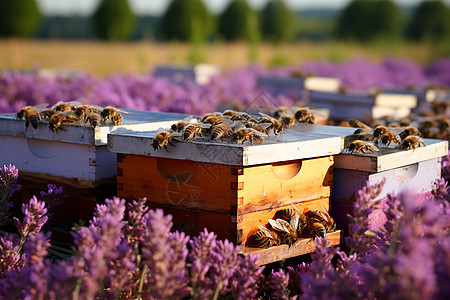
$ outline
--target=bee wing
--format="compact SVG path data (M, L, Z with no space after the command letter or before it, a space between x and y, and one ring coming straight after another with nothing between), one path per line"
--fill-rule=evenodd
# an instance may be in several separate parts
M159 129L158 127L157 134L163 131L167 131L172 132L172 130L170 129L160 127Z
M185 117L182 121L186 122L190 122L193 118L193 115L188 115L190 116Z
M262 225L257 225L257 226L261 232L262 232L268 237L272 239L277 239L274 236L268 228Z
M266 114L262 112L259 112L257 113L263 117L270 119L275 119L273 117Z
M74 115L74 111L70 110L69 111L61 112L61 116L63 117L72 116Z
M32 107L38 110L40 110L44 109L48 107L49 103L40 103L42 104L38 104Z
M208 129L209 129L213 126L212 125L208 123L204 124L206 123L201 123L201 128Z
M370 143L372 148L373 148L374 151L380 151L380 149L372 143Z
M267 220L272 227L274 229L281 232L289 233L289 232L288 228L287 228L285 223L290 224L285 221L286 220L278 219L274 220L272 219Z
M405 129L401 127L388 127L388 130L393 133L398 135L399 134Z
M354 119L349 119L348 122L351 127L364 129L365 131L369 132L373 131L373 128L366 124L358 120Z
M89 105L90 108L92 108L96 111L101 112L104 108L98 105Z
M265 136L265 134L259 131L252 128L247 128L248 130L254 132L255 134L256 135L261 136Z
M168 135L172 138L180 138L184 135L180 132L173 132Z
M294 230L298 230L299 220L299 216L298 214L294 214L294 215L291 219L289 223L292 229Z
M246 128L244 124L241 122L236 121L234 122L233 122L231 126L235 131L243 128Z
M272 123L267 122L265 123L258 123L258 124L261 128L265 130L266 129L270 127L271 125L272 127Z

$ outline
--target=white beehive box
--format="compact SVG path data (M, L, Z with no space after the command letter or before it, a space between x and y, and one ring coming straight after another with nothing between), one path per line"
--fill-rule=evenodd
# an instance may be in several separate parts
M108 151L106 146L107 134L113 132L132 130L155 130L161 127L167 127L175 122L183 119L187 115L170 113L124 110L129 114L123 114L123 125L117 126L102 126L95 128L83 125L61 125L66 131L51 132L48 126L48 122L41 122L36 130L30 126L25 132L25 121L16 119L15 114L0 114L0 165L7 164L14 164L19 170L19 180L22 185L22 191L17 195L24 201L28 201L32 194L39 195L39 191L45 189L48 183L64 186L65 192L73 198L81 198L93 207L96 199L100 201L106 196L115 195L116 155ZM78 208L74 208L74 216ZM71 201L69 196L67 202ZM80 202L80 207L84 206ZM79 208L84 212L84 208Z
M326 108L330 110L330 118L336 120L359 119L376 119L384 117L390 117L396 119L400 119L408 116L413 108L417 107L417 99L415 95L379 93L381 94L372 95L365 93L335 93L315 91L311 91L309 94L311 105L317 108Z

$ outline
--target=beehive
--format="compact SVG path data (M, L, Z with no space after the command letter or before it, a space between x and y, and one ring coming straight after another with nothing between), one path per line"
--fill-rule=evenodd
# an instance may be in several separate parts
M58 207L55 217L58 221L71 224L81 218L85 219L89 217L97 201L103 201L105 197L110 197L116 194L116 155L106 150L106 137L108 133L113 132L132 130L149 130L169 126L175 121L183 119L187 115L155 112L150 112L126 110L129 114L123 114L123 126L103 126L95 128L81 125L62 125L67 130L56 133L50 131L47 123L40 123L37 129L30 127L25 132L25 121L16 119L14 114L0 114L0 165L13 163L19 170L19 182L22 186L21 192L15 193L14 198L17 203L28 201L33 194L39 197L39 192L47 189L47 184L53 184L64 187L64 193L67 197L64 203ZM20 210L20 205L15 205L16 209Z
M346 229L348 224L347 214L352 212L353 202L356 198L358 192L368 181L371 185L379 183L384 179L386 180L382 191L376 199L380 199L390 194L396 194L403 191L409 191L415 193L423 193L431 191L435 180L441 177L441 166L442 156L446 155L448 151L448 142L440 140L424 139L426 146L410 150L393 149L393 147L385 148L381 148L381 151L373 153L359 154L340 154L335 157L335 167L334 186L331 199L331 212L340 228Z
M194 66L188 65L184 66L166 65L162 65L156 66L153 75L157 77L165 78L174 83L180 84L185 83L189 83L204 84L208 83L211 78L219 73L219 69L215 66L206 64L199 64Z
M374 94L370 94L361 92L341 93L337 93L318 91L312 91L309 93L310 105L319 108L325 108L330 110L330 119L339 120L355 119L364 120L369 120L376 119L388 116L396 119L400 119L408 116L413 108L417 107L417 99L415 95L401 94L390 94L386 93Z
M278 209L291 207L291 203L296 205L301 210L307 207L311 209L320 209L322 204L328 210L332 186L334 159L332 155L341 152L343 145L343 138L290 130L278 137L265 138L262 144L249 145L202 141L198 139L194 142L184 143L177 143L175 147L169 145L169 151L162 150L154 151L151 147L151 142L156 132L140 132L116 133L108 135L108 150L117 153L117 194L127 199L147 198L150 207L160 207L174 216L174 228L196 236L205 227L217 234L219 238L245 244L248 237L256 231L258 224L266 224ZM300 244L283 255L285 257L303 254L311 249ZM330 239L335 244L339 239Z

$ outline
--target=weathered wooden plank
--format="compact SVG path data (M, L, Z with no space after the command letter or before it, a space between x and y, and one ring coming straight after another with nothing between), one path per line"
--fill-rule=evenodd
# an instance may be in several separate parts
M41 122L36 130L30 126L25 132L25 121L16 119L15 114L0 114L0 135L14 136L45 140L79 144L96 145L104 145L107 141L107 135L110 133L131 131L138 130L156 130L161 127L165 128L170 126L175 122L184 119L187 115L182 114L158 112L141 111L124 109L128 114L123 113L123 124L119 126L102 126L95 128L83 124L63 125L65 131L54 133L49 130L47 121Z
M359 154L361 153L342 153L336 156L335 157L335 168L347 169L371 172L379 172L405 166L415 163L447 155L448 151L448 141L430 139L424 139L426 146L410 150L397 149L392 147L379 149L381 150L373 153Z
M253 248L244 247L240 254L247 255L257 255L258 259L256 263L258 265L262 265L301 255L303 255L314 251L315 245L314 241L310 239L301 239L291 246L287 245L283 245L271 247L265 249ZM327 244L330 245L339 245L341 238L341 230L336 231L331 233L326 234Z
M151 141L156 136L156 131L144 132L134 132L110 134L108 137L108 148L111 152L178 159L238 166L245 166L277 162L282 161L333 155L339 153L343 148L343 137L330 136L293 130L288 130L279 137L274 136L269 138L265 138L263 144L234 144L223 142L195 140L195 142L183 143L177 143L176 147L169 145L169 152L162 149L154 151L151 146Z

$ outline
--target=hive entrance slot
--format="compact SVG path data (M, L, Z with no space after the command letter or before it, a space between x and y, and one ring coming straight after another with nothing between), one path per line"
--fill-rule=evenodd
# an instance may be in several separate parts
M417 173L419 168L419 164L417 163L413 164L412 164L405 167L394 170L394 174L398 181L402 183L406 183L408 182L415 177Z
M49 141L34 139L26 138L28 148L31 153L37 157L43 159L50 159L56 157L58 154L58 147L53 141Z
M302 161L289 161L285 162L278 162L272 163L272 167L271 168L273 175L277 178L281 180L287 180L291 179L297 175L299 173L302 166Z

